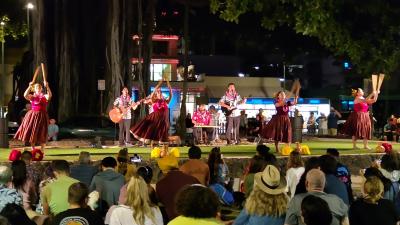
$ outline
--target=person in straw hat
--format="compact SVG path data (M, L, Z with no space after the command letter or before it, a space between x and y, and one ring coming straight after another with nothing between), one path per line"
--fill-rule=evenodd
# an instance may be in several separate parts
M272 165L268 165L263 172L256 173L254 179L254 188L247 200L244 208L234 222L234 225L239 225L243 224L250 225L260 225L265 224L283 225L284 223L286 210L289 198L286 194L286 181L285 177L281 175L278 169Z

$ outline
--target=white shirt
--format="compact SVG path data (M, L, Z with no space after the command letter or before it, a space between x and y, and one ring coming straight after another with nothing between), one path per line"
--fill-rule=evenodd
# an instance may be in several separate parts
M130 207L123 205L118 205L112 212L109 225L137 225L137 224L133 217L133 211ZM163 222L162 215L159 208L157 207L152 207L152 210L154 215L155 221L153 222L150 218L146 217L145 218L145 225L163 225Z
M125 100L123 100L123 96L122 95L116 99L113 104L114 106L119 107L128 108L128 110L123 115L122 119L129 119L130 121L132 113L131 112L131 107L130 107L133 103L130 96L126 96Z
M301 177L305 170L305 168L303 167L298 167L296 168L289 168L286 172L287 188L288 190L286 191L290 192L290 196L292 199L295 194L297 184L298 184Z
M240 108L238 107L243 100L239 94L237 94L233 99L228 97L227 95L222 96L220 100L220 102L224 102L224 103L233 107L236 107L229 116L230 117L236 117L240 116Z

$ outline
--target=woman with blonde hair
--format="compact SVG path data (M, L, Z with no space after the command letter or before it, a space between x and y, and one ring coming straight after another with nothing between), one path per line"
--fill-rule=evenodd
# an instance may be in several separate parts
M363 139L364 149L372 149L368 145L368 140L371 139L371 121L368 109L370 104L371 105L377 101L378 96L378 92L374 92L369 96L365 98L363 90L360 88L356 89L352 89L352 94L354 97L354 110L349 116L347 120L344 125L344 130L346 134L352 136L353 148L358 149L356 145L357 139Z
M125 205L119 205L112 211L109 225L162 225L163 221L162 216L160 210L157 206L153 206L150 201L148 192L148 188L146 183L141 176L135 175L130 180L128 184L127 191L128 196Z
M300 154L298 151L292 151L289 156L287 166L286 176L287 184L287 188L288 194L292 199L295 194L296 190L296 187L299 182L301 177L305 170L304 164Z
M268 225L272 224L277 225L284 225L285 216L289 199L286 193L286 179L280 175L279 169L272 165L268 165L263 172L256 173L254 180L254 188L247 200L244 208L234 222L234 225Z
M398 216L394 204L389 200L383 199L384 186L382 182L377 176L371 176L367 177L363 187L363 197L357 200L350 206L349 215L350 224L355 225L373 225L377 224L384 225L395 225L398 221Z

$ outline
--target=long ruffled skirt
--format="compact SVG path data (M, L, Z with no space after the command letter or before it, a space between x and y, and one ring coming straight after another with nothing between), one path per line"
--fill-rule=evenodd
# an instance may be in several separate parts
M47 142L48 130L49 118L47 112L43 111L37 111L30 110L26 114L19 128L14 137L16 139L33 144L43 144Z
M169 131L170 124L169 123L169 115L168 110L161 110L159 111L153 112L148 115L136 124L131 128L131 132L135 138L143 142L148 143L151 141L162 143L168 143Z
M276 141L287 143L291 142L292 138L292 129L290 120L288 116L286 115L274 115L271 119L264 127L260 133L262 137Z
M357 138L361 139L368 138L366 139L371 139L371 121L370 117L369 112L355 112L353 111L349 116L344 125L344 133L350 136L354 136Z

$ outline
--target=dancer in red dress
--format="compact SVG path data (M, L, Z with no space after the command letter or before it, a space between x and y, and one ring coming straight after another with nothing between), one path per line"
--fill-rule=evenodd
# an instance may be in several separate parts
M378 92L373 92L369 97L363 98L364 94L363 89L360 88L352 90L352 95L355 97L354 102L354 110L349 116L347 120L344 125L344 132L348 135L352 136L353 148L356 149L360 149L356 145L357 139L363 139L364 149L372 149L368 145L368 140L371 139L371 121L370 116L368 110L369 106L376 102L378 97Z
M153 112L148 115L131 128L131 132L135 138L144 143L149 143L150 141L157 142L161 144L168 144L169 129L170 125L169 120L168 104L172 98L172 89L168 80L166 81L169 89L169 97L165 99L162 95L160 87L163 81L161 79L150 96L148 100L145 101L146 104L151 104L153 108Z
M47 90L47 94L42 93L42 88L41 84L37 83L30 82L28 87L24 93L24 97L30 102L32 106L31 110L27 112L19 128L14 137L19 140L26 142L29 142L33 149L36 143L41 145L41 149L43 152L47 139L48 131L49 119L46 108L48 103L52 96L52 93L48 84L45 80L44 82L44 86ZM33 93L31 92L33 89Z
M292 132L291 123L288 115L289 107L297 104L298 95L294 98L294 102L287 101L286 96L284 91L279 91L276 95L275 105L277 113L274 115L268 123L262 130L260 134L263 138L273 139L275 143L276 152L280 152L278 146L279 142L289 143L287 144L290 145L292 138Z

